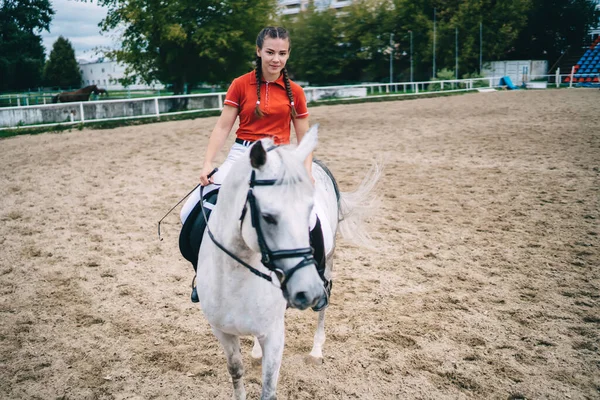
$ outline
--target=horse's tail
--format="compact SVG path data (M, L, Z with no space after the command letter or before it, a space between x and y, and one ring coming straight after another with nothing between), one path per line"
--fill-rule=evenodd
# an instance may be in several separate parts
M375 163L368 172L357 189L352 192L341 192L339 202L339 212L338 216L339 220L339 230L343 238L361 247L374 248L373 242L365 225L366 220L377 208L378 199L373 190L377 183L382 173L382 168L380 164Z
M52 97L52 103L58 103L59 95L56 95Z

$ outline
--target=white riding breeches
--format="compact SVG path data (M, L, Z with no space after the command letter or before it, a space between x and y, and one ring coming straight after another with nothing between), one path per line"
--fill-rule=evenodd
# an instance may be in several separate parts
M226 160L218 167L218 171L212 177L214 183L208 185L203 188L203 193L205 194L217 189L222 184L230 169L237 159L243 155L247 150L248 148L238 143L234 143L231 148ZM191 212L200 199L200 187L198 187L188 198L181 210L180 215L181 222L184 223ZM206 208L212 208L212 204L206 204Z

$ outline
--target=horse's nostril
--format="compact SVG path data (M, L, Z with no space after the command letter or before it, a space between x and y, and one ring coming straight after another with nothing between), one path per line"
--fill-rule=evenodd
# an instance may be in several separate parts
M298 304L305 304L308 302L308 298L306 292L298 292L295 297L295 302Z

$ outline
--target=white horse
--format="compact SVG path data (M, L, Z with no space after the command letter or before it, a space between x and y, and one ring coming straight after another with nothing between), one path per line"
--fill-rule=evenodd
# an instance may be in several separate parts
M344 236L360 232L361 213L360 198L370 191L377 179L364 180L359 189L352 193L338 193L336 184L319 164L313 164L314 187L302 162L317 145L317 126L312 127L298 146L273 147L270 141L264 140L257 142L232 167L221 187L218 202L213 211L199 251L197 289L202 310L224 350L234 389L234 399L245 399L246 395L243 380L243 368L239 336L255 336L255 342L251 355L256 359L262 358L262 399L275 399L284 345L284 317L287 305L302 310L315 305L325 293L323 283L316 270L309 243L309 219L313 206L318 212L325 238L326 258L326 275L329 280L332 272L335 235L339 228ZM325 334L324 329L325 309L319 315L311 357L321 361Z

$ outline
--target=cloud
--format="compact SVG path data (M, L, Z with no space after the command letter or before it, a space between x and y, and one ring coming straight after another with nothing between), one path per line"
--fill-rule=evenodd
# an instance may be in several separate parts
M109 33L101 34L98 25L106 15L107 9L91 2L83 2L68 0L52 0L51 3L55 13L49 32L44 31L41 35L48 56L56 39L61 35L70 41L74 47L77 58L92 59L96 57L93 49L96 47L115 47L113 39Z

